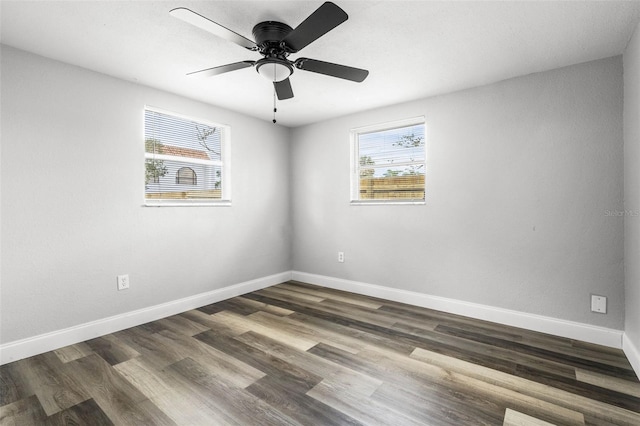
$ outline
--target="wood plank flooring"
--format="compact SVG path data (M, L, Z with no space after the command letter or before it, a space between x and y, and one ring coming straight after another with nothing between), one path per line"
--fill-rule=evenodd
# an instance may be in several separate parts
M289 282L9 364L0 367L0 425L451 425L640 425L640 384L622 351L397 303L295 282Z

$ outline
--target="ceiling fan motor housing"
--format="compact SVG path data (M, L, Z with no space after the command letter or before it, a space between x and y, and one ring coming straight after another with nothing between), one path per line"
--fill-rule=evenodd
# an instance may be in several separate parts
M274 21L266 21L256 24L252 31L254 38L262 53L269 54L269 49L274 49L287 53L281 45L281 42L293 29L286 24Z

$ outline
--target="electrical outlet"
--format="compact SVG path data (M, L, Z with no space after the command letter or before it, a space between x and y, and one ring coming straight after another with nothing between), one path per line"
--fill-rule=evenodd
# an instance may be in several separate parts
M345 259L344 258L344 252L338 252L338 262L343 263L344 263Z
M592 294L591 297L591 311L594 312L606 314L607 312L607 299L605 296L601 296Z
M117 287L118 291L124 290L128 289L130 284L129 280L129 276L130 275L127 274L123 275L118 275L117 278Z

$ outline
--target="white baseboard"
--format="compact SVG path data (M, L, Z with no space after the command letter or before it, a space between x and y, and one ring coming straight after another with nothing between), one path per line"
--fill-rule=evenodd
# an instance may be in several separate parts
M293 271L291 279L299 281L331 288L394 301L460 315L568 338L597 344L622 349L622 331L554 318L484 305L420 293L376 285L325 276Z
M156 320L254 291L291 280L291 271L281 273L244 282L211 291L169 302L98 320L68 328L0 345L0 365L49 351Z
M624 352L626 356L633 368L639 379L640 377L640 350L633 344L631 340L626 333L623 336L623 340L622 347Z
M49 351L142 324L261 289L293 279L298 281L409 304L493 322L616 348L622 348L637 374L640 376L640 351L622 331L494 307L420 293L325 276L293 271L287 271L181 299L56 331L0 345L0 365Z

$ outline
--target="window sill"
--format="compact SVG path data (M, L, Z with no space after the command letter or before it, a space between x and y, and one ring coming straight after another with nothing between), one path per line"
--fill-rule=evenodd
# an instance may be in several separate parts
M230 200L218 201L211 201L207 202L199 201L195 201L191 202L187 201L159 201L145 201L142 207L228 207L232 205Z
M349 205L356 206L383 205L425 205L427 201L423 200L373 200L369 201L363 200L352 200Z

